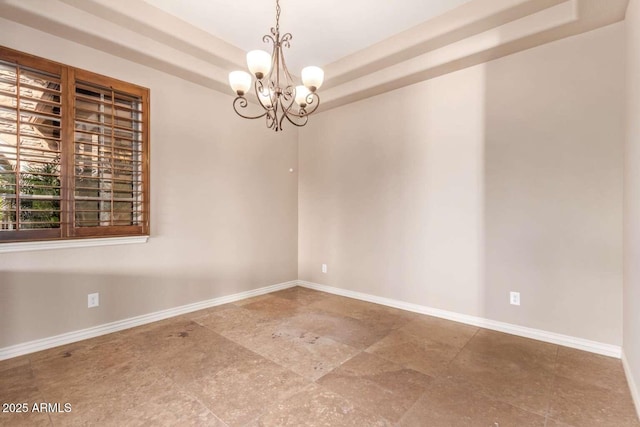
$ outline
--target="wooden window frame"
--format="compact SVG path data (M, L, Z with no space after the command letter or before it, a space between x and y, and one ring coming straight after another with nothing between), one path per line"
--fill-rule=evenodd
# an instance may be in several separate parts
M4 243L49 241L54 240L89 239L113 237L148 236L150 231L150 167L149 163L150 153L150 120L149 116L150 92L147 88L21 52L0 45L0 60L47 73L59 75L61 84L60 133L60 227L47 229L0 230L0 246ZM110 89L115 92L140 98L141 109L141 170L140 174L142 199L140 225L123 225L89 226L82 227L76 226L74 161L75 157L75 124L76 116L75 103L77 82L88 83Z

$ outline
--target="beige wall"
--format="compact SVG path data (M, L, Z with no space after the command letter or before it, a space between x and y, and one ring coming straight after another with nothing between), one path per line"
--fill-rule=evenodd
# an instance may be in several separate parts
M618 24L556 42L323 113L299 133L299 279L617 345L622 342L622 202L624 119L624 24ZM508 291L521 291L522 306L509 306ZM321 273L321 263L328 263L328 274Z
M0 44L151 88L151 143L152 227L150 243L137 245L0 254L0 348L14 344L216 297L297 279L297 173L289 173L289 168L297 169L297 130L293 128L277 134L266 129L261 121L249 122L235 116L231 107L232 98L148 68L0 19ZM91 292L100 292L100 308L87 309L87 295Z
M627 50L627 132L625 160L625 255L624 302L624 331L623 350L632 373L636 389L636 397L640 399L640 0L631 0L626 14ZM638 409L640 415L640 401L636 401Z

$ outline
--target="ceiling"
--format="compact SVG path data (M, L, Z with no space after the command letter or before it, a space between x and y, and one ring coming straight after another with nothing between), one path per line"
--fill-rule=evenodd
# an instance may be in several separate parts
M464 0L308 0L281 0L281 29L283 33L290 32L293 36L291 48L284 54L291 72L297 75L303 67L309 65L323 66L417 25L469 1ZM187 1L165 0L143 0L148 3L246 51L257 49L270 50L271 46L263 43L262 38L275 24L275 0L191 0Z
M320 110L326 110L492 60L553 41L583 33L624 20L628 0L296 0L282 0L281 30L293 33L292 47L285 55L293 74L298 74L302 65L321 65L325 71L325 82L319 92L321 99ZM274 0L0 0L0 28L4 18L164 72L232 96L228 83L228 72L246 67L245 55L247 50L262 47L261 38L274 23ZM36 49L33 54L47 56Z

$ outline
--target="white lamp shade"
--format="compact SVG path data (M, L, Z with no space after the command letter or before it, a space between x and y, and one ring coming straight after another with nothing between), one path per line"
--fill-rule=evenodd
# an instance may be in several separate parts
M261 91L259 91L259 96L260 100L265 107L271 107L272 105L272 99L271 97L273 92L271 90L265 89Z
M252 79L250 74L246 72L242 71L234 71L229 74L229 82L231 87L238 95L242 95L248 91L251 86Z
M309 89L305 86L299 85L300 86L296 86L295 92L295 101L299 106L304 107L307 105L307 96L311 93Z
M269 73L271 66L271 55L265 51L259 50L254 50L247 53L247 64L250 71L259 79L263 76Z
M303 84L312 91L314 91L322 86L324 78L324 71L320 67L314 66L309 66L302 69L301 76Z

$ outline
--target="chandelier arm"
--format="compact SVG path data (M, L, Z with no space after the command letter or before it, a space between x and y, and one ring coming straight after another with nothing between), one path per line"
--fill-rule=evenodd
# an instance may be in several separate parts
M313 92L306 96L307 104L307 106L313 106L313 108L309 110L305 110L305 115L309 115L314 113L318 108L320 104L320 98L318 94L314 92Z
M265 112L259 115L255 116L248 116L243 114L238 110L238 106L243 109L248 107L248 103L247 99L243 96L239 96L234 99L233 104L234 111L240 116L247 119L256 119L260 118L264 116L268 113L268 110L265 110Z
M274 114L272 117L272 114L268 112L266 114L265 112L266 120L266 124L267 128L271 129L272 128L277 124L277 121Z
M286 107L288 111L290 110L294 100L295 96L295 90L292 85L288 85L283 89L281 91L282 98L289 103ZM284 103L283 103L283 109L284 107Z
M272 53L271 68L269 72L267 77L268 81L272 84L274 83L273 76L274 70L277 68L278 64L278 57L277 52L278 46L277 46L274 41L274 46L272 50Z
M271 42L275 47L276 43L276 40L271 35L265 34L262 39L264 43L268 43Z
M295 112L292 107L293 107L294 99L292 99L288 106L285 108L283 104L283 113L280 119L280 128L282 128L282 123L285 118L292 124L298 127L302 127L306 125L308 121L308 115L304 108L300 108L298 112ZM303 121L297 123L291 116L299 118Z
M254 84L254 90L257 98L260 105L263 109L268 111L273 109L274 108L268 106L263 103L262 98L259 94L265 94L264 89L265 89L263 82L259 80L255 80L257 81ZM273 105L273 101L271 93L270 88L266 88L267 89L266 93L271 101L271 105Z
M271 74L275 73L275 80L271 79L278 91L280 87L280 68L281 61L282 51L278 37L276 46L274 49L274 54L273 52L274 60L274 68Z
M284 93L283 99L289 102L286 106L283 103L283 111L290 113L294 110L292 108L295 101L294 91L292 87L288 85L283 91L283 95Z
M284 112L284 106L282 105L282 101L279 97L277 101L274 105L273 113L273 129L277 132L282 129L282 120L278 120L282 118L282 113L278 113L279 109L283 109Z
M282 66L286 81L286 86L290 86L293 84L294 80L291 75L286 64L286 60L282 52L282 48L280 47L280 58ZM289 42L292 38L291 34L288 33L283 36L282 40L284 41L283 45L288 48L290 46Z
M290 48L290 41L291 41L293 37L291 33L285 33L280 39L280 45L286 47L286 48Z
M295 116L303 120L299 123L293 120L290 116L287 111L284 111L282 116L280 120L280 128L282 128L282 123L285 117L291 124L292 124L298 127L302 127L306 125L308 121L308 116L306 113L300 114L295 114ZM304 112L304 108L300 110Z

